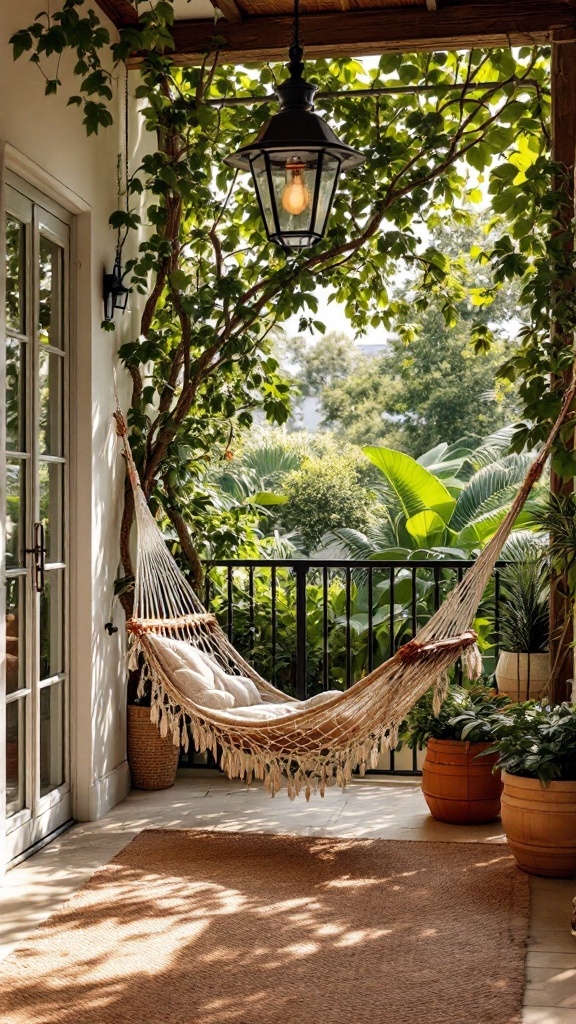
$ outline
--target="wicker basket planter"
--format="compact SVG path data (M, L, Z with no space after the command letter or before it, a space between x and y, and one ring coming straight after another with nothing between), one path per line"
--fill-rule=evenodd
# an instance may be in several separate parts
M495 819L500 814L500 796L502 785L499 772L493 775L492 769L498 758L494 755L476 760L477 755L488 748L491 744L429 738L426 756L422 769L422 790L430 811L437 820L453 824L481 824Z
M528 873L548 877L568 878L576 874L576 782L555 780L545 787L536 779L518 776L503 772L504 789L502 796L502 822L510 848L519 866Z
M127 711L127 750L133 788L148 790L158 790L168 788L174 785L179 758L180 748L174 746L171 734L163 738L158 729L150 720L150 708L128 704Z

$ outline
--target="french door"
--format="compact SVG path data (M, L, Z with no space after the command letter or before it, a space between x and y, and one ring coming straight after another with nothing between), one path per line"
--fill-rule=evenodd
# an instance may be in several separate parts
M69 325L69 254L71 217L41 196L12 178L6 198L6 445L5 474L6 698L6 828L9 861L49 835L70 818L69 740L68 546L67 527L68 489L68 418L67 414Z

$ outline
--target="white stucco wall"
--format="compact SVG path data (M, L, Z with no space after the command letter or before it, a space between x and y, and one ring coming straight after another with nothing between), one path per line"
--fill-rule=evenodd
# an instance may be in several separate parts
M121 134L121 109L113 127L87 139L78 108L66 106L68 96L78 88L72 85L71 63L63 62L60 75L64 85L59 95L45 98L42 74L23 57L14 64L8 42L11 33L31 23L38 10L37 0L4 0L0 7L0 139L6 163L20 174L77 214L77 245L75 259L77 300L71 358L71 511L73 520L71 595L72 621L72 775L74 816L81 820L97 817L125 795L130 780L125 757L125 691L122 618L118 606L114 616L120 631L111 639L103 628L109 617L118 560L118 530L124 474L111 417L114 406L113 375L117 347L131 329L128 313L116 335L102 331L102 275L113 263L115 238L107 223L110 212L116 207L116 166ZM120 80L118 92L122 98L124 82Z

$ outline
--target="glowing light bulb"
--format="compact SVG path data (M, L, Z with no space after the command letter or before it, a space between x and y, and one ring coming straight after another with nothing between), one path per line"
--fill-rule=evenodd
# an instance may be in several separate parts
M304 169L304 164L287 164L286 168L288 180L282 194L282 204L285 210L290 214L294 216L300 215L310 204L310 194L308 189L305 184L302 172Z

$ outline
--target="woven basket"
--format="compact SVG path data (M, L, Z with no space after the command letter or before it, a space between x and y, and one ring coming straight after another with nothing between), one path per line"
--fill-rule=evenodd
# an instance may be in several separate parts
M173 744L172 735L162 738L158 729L150 720L150 708L128 704L127 711L127 749L131 775L132 787L145 790L158 790L171 787L175 781L180 749Z

